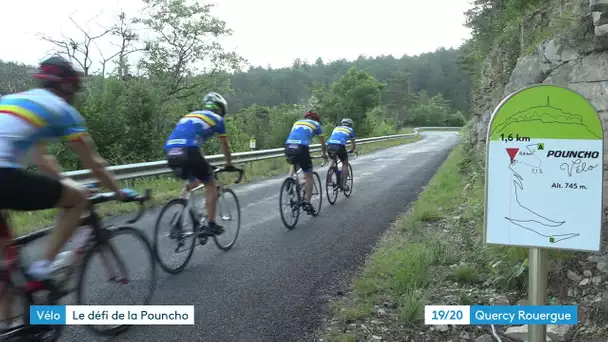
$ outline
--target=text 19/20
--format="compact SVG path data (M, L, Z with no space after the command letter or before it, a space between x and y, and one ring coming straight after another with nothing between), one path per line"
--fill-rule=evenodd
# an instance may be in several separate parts
M432 319L435 320L459 320L463 319L463 312L460 310L433 310L432 313Z

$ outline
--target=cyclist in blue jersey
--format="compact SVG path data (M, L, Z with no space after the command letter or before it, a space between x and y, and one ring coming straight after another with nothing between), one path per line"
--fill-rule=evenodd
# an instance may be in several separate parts
M220 94L212 92L202 97L203 110L191 112L180 119L165 143L164 149L169 167L173 169L178 177L185 180L191 177L192 182L201 181L205 186L206 206L208 215L206 226L201 227L201 234L209 236L223 234L224 228L216 223L216 204L218 196L215 179L212 175L212 167L205 159L200 150L201 144L217 134L226 162L226 169L230 170L232 166L230 149L224 121L224 117L227 112L227 102Z
M312 160L310 155L309 146L314 136L319 136L322 150L323 158L327 158L325 141L323 135L323 131L320 122L320 117L316 112L309 110L304 115L304 119L295 122L285 144L285 154L288 158L288 162L292 163L295 162L301 167L305 177L305 193L304 208L309 211L313 208L310 202L312 196L313 182L312 174L313 168ZM295 170L292 164L289 175L293 174Z
M332 160L330 166L331 168L335 162L336 155L342 163L342 168L341 185L344 190L348 192L350 187L343 181L347 179L349 170L348 165L348 154L346 150L346 144L349 139L351 140L351 150L352 152L356 151L355 134L353 127L353 121L349 118L345 118L341 121L341 125L336 127L333 131L327 143L328 154Z
M2 211L7 210L29 211L56 208L64 209L59 214L42 260L34 261L27 272L36 279L47 279L59 265L53 262L57 254L78 226L88 203L87 199L88 191L75 181L65 178L60 174L61 168L54 156L48 153L46 144L50 141L62 138L68 142L68 147L79 156L84 168L91 169L93 174L103 185L116 192L118 199L125 198L112 174L106 168L107 163L95 150L95 144L87 132L84 119L72 105L75 94L82 89L82 73L76 70L70 62L60 57L51 57L41 63L38 71L34 76L39 82L39 88L19 93L7 95L0 98L0 261L5 259L5 248L11 237L6 216ZM29 160L43 172L26 171L25 166ZM3 313L11 309L7 302L2 302Z

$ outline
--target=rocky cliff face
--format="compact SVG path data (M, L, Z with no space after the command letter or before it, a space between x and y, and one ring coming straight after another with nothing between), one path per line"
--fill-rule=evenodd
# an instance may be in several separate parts
M505 96L528 85L543 83L564 86L577 91L588 99L595 107L604 123L605 145L604 161L608 162L608 135L606 130L608 119L608 0L556 0L533 13L528 14L521 31L522 48L517 51L510 50L500 45L495 46L492 52L486 59L482 68L482 76L479 89L473 98L473 140L477 142L477 148L484 148L488 125L492 111ZM548 38L533 44L530 50L523 49L526 34L531 31L544 31ZM604 205L605 221L608 220L608 174L605 167L604 174Z

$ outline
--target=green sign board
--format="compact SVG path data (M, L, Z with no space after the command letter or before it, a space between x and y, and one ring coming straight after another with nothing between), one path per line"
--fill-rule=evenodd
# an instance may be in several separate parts
M484 236L486 243L504 245L595 251L599 250L602 215L603 163L603 125L594 107L581 95L569 89L552 85L536 85L513 93L503 100L494 111L489 123L486 160L486 202Z

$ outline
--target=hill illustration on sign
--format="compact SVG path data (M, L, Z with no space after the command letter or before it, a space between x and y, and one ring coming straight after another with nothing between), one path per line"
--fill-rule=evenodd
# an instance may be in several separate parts
M510 134L516 142L517 136L539 138L566 139L602 139L603 131L591 128L597 128L596 120L590 121L588 117L578 114L565 112L561 109L551 105L551 100L548 95L546 98L546 104L539 106L534 106L526 108L515 113L508 117L496 117L497 123L491 126L491 140L496 140L508 138ZM512 132L516 132L514 136Z
M599 246L599 231L601 223L603 128L595 109L580 95L568 89L550 85L540 85L517 92L506 98L497 108L493 114L488 132L486 184L486 209L485 236L486 242L495 244L585 250L597 250Z

